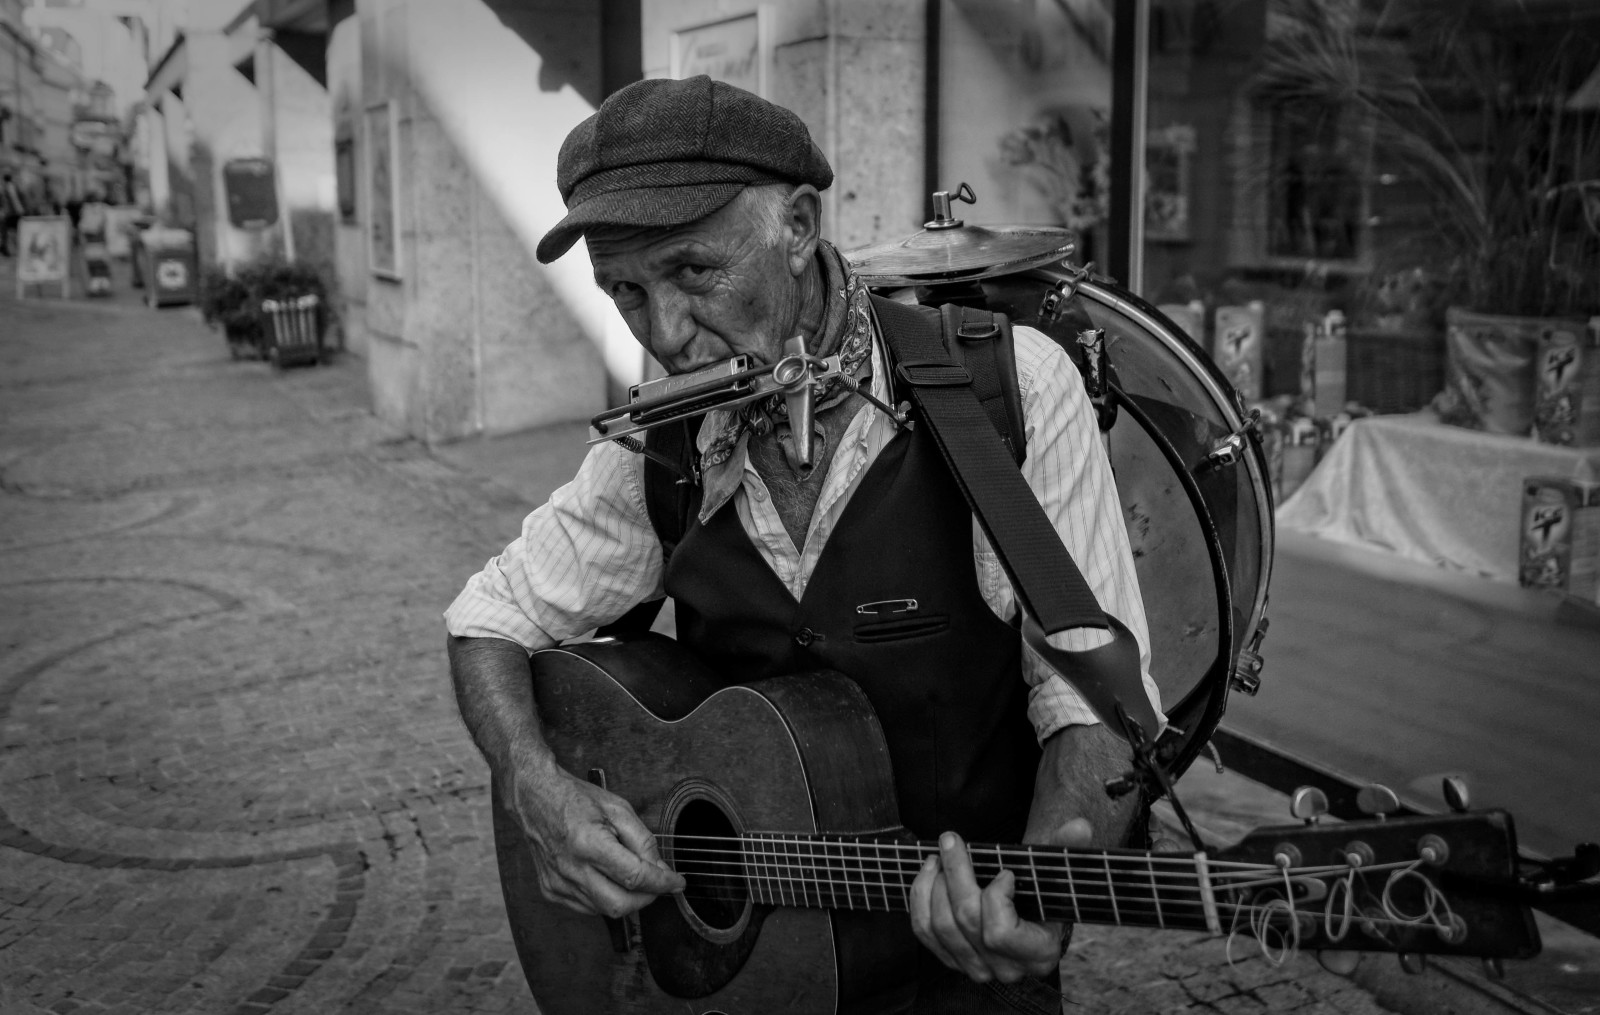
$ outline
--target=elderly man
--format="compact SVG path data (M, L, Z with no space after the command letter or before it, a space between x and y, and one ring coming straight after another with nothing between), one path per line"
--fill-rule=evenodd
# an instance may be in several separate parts
M521 536L470 581L446 615L459 706L537 860L544 894L579 911L614 916L637 910L685 883L661 862L652 835L625 801L557 765L542 739L528 680L527 654L612 621L639 602L671 594L677 605L678 635L730 683L800 669L838 669L859 683L878 712L889 745L903 820L919 837L943 836L913 885L910 926L927 951L914 1011L1007 1011L999 992L979 985L1055 976L1065 929L1018 919L1009 875L978 885L961 836L1070 845L1117 845L1125 835L1136 804L1107 799L1102 780L1127 769L1128 748L1103 728L1071 687L1021 647L1013 591L924 427L906 428L844 384L819 390L812 435L794 435L781 404L707 413L698 429L695 509L668 559L646 510L644 458L608 441L593 448L575 479L526 519ZM838 252L821 238L820 195L834 175L797 116L744 91L705 78L642 81L613 95L563 143L557 181L570 213L537 246L540 261L553 261L584 236L597 283L644 347L673 374L697 370L740 353L771 364L796 334L815 356L832 356L881 402L893 403L890 373L869 296ZM1131 628L1148 671L1146 622L1114 486L1080 377L1060 348L1034 330L1016 329L1016 359L1029 445L1023 473L1106 612ZM910 626L896 638L864 638L853 609L887 589L917 601L930 623ZM1053 647L1080 650L1106 642L1107 632L1083 628L1050 636ZM810 437L814 467L806 467L796 441Z

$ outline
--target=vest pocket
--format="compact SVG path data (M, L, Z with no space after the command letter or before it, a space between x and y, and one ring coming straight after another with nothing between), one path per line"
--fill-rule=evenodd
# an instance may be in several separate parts
M908 617L862 624L855 627L853 633L854 640L859 643L871 643L906 639L927 636L943 632L950 627L949 615L936 614Z

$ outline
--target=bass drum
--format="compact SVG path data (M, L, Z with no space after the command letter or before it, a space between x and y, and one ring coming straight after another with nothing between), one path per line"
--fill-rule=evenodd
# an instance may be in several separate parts
M1241 400L1207 354L1156 308L1111 282L1062 265L946 284L923 285L886 294L935 306L952 301L1005 313L1016 324L1038 328L1059 341L1084 370L1077 334L1088 325L1102 329L1111 371L1105 403L1115 416L1105 435L1149 621L1152 675L1161 689L1163 708L1179 735L1163 753L1164 768L1176 778L1211 737L1234 685L1254 694L1260 666L1255 650L1266 627L1265 611L1273 551L1273 508L1265 456L1247 423Z

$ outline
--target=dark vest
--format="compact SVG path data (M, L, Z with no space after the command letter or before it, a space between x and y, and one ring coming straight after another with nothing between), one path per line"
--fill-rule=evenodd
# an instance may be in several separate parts
M1040 750L1026 714L1027 688L1020 671L1020 639L1015 629L995 616L980 594L972 553L972 515L930 434L921 427L897 434L860 479L799 603L761 558L729 504L703 525L695 517L672 555L666 573L666 591L676 602L678 636L730 684L814 669L835 669L857 681L873 704L885 734L894 770L901 820L921 838L952 830L977 841L1018 842L1025 827ZM916 600L916 609L893 612L906 600Z

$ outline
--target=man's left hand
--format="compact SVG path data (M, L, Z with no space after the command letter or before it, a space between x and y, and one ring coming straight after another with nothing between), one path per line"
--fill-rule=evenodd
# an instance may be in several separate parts
M928 856L911 888L910 905L914 934L947 966L963 973L976 982L1016 982L1026 976L1047 976L1059 963L1064 925L1021 920L1013 903L1015 877L1005 869L986 886L978 886L966 844L952 831L941 836L939 854ZM1050 837L1052 845L1080 848L1089 844L1093 832L1088 820L1073 817Z

